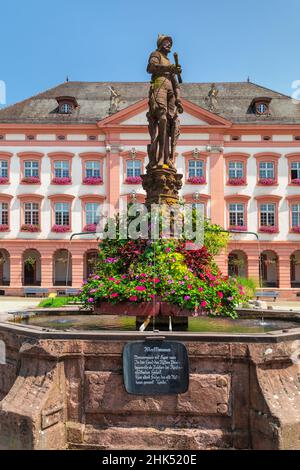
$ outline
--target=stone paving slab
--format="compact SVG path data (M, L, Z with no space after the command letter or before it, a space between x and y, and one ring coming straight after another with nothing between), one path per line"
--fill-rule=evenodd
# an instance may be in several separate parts
M16 312L25 311L29 308L36 307L40 302L43 298L33 297L35 298L16 297L0 296L0 321L5 320L10 317L9 312Z

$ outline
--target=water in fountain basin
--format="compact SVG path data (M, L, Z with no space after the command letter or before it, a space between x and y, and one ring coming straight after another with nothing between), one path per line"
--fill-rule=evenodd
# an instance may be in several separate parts
M57 315L37 315L21 320L21 323L34 326L58 330L83 331L81 330L94 331L136 331L137 327L136 317L124 316L100 315L90 315L81 314L77 315L69 315L64 317ZM264 333L268 331L272 331L300 327L300 323L293 321L274 320L266 322L250 319L238 319L234 320L227 318L198 317L194 318L189 317L187 325L172 323L173 331L178 331L214 333ZM152 319L147 326L145 331L152 331ZM169 330L169 321L167 321L165 327L159 327L160 330Z

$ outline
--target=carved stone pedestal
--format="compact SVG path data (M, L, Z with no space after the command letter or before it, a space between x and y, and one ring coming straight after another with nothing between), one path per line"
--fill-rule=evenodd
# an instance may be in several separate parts
M179 196L178 193L182 186L182 182L183 174L177 174L177 170L166 167L160 167L162 168L147 169L147 174L141 176L142 178L142 183L143 187L146 192L146 205L157 204L165 204L169 205L178 204L179 200Z

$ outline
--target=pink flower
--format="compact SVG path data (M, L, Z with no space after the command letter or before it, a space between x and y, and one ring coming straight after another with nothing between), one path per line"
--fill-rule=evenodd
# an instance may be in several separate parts
M103 181L101 177L85 177L83 180L83 184L92 185L94 185L101 184Z
M0 184L7 184L9 180L8 181L8 177L0 177Z
M90 294L97 292L97 289L91 289L90 292Z
M150 298L152 299L156 297L155 296L154 294L150 294Z
M155 284L160 282L160 279L158 278L154 278L153 280Z
M113 298L115 298L119 296L119 294L117 293L112 293L111 296Z
M115 278L113 277L109 277L108 280L111 281L115 281Z
M142 182L142 178L139 176L130 176L125 179L125 183L130 184L141 184Z
M207 306L207 302L206 301L202 301L200 305L202 305L200 306L205 308Z
M91 303L95 302L94 301L94 300L91 296L89 299L88 297L88 302Z
M192 289L193 287L193 286L189 284L190 285L187 285L188 290L189 289Z
M189 294L188 296L187 294L185 297L184 295L184 300L189 300L190 298Z
M127 277L128 276L124 274L121 276L122 279L126 279Z
M58 184L63 185L70 184L71 182L71 178L69 177L55 177L53 178L51 183L54 184Z
M97 224L89 224L85 225L85 226L83 230L85 232L95 232L96 230Z
M99 280L100 278L100 276L96 275L92 278L95 280Z
M145 291L146 289L146 287L144 286L139 286L141 285L137 286L136 285L135 290L140 291Z
M59 225L55 224L52 228L52 231L58 233L62 233L70 231L71 229L69 225Z
M204 184L206 183L206 179L205 176L195 176L193 177L189 177L187 181L188 183L193 184Z
M132 296L128 299L131 301L137 301L138 300L137 296Z
M228 182L227 184L232 185L245 185L246 183L246 179L242 177L239 177L235 178L230 178L229 177Z
M229 299L227 300L232 301L233 299L233 297L231 296L227 298Z
M224 295L223 293L219 291L220 292L217 292L218 297L221 299L225 296Z
M199 292L202 292L203 290L202 286L201 288L200 286L198 289Z

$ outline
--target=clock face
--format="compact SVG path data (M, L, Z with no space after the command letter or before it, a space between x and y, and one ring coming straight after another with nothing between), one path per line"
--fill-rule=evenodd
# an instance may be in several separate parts
M264 103L258 103L256 106L256 112L259 114L265 114L267 112L268 108L268 106Z

